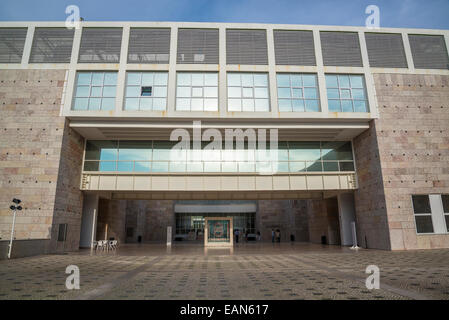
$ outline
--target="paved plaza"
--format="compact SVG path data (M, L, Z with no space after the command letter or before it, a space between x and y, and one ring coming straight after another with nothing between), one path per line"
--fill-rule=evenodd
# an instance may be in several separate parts
M236 245L234 249L206 249L200 244L182 244L173 244L170 250L160 244L123 245L115 252L104 252L92 253L88 250L66 254L39 256L0 261L0 299L199 299L342 299L346 300L367 299L449 299L449 250L402 251L397 252L362 249L358 251L338 247L307 244L260 244L246 243ZM80 271L80 290L68 290L65 286L66 276L65 270L68 265L77 265ZM366 274L365 270L368 265L377 265L380 269L380 289L368 290L365 285Z

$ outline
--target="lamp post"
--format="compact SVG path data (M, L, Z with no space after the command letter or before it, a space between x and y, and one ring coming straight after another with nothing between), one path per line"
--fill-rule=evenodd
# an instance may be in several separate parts
M22 202L20 201L22 200L14 198L12 201L15 205L11 205L10 208L13 212L14 210L12 226L11 235L8 253L8 259L10 259L11 258L12 246L14 235L15 222L16 218L16 214L17 210L21 211L22 209L22 207L18 205Z

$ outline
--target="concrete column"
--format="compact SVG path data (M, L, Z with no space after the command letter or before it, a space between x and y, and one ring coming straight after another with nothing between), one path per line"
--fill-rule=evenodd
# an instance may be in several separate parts
M351 227L351 223L355 220L355 214L354 195L351 193L338 194L338 205L339 217L340 229L341 245L346 246L352 246L353 244Z
M81 232L80 237L80 247L86 248L90 248L92 246L92 242L95 240L98 215L98 208L99 196L96 194L89 194L84 196L83 208L82 215Z

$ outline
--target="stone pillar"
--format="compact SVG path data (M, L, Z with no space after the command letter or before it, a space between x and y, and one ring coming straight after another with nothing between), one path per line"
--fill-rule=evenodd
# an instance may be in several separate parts
M96 239L96 231L98 215L98 204L99 196L96 194L88 194L84 196L84 201L83 206L81 227L80 242L80 247L90 248L92 244L92 241Z
M354 195L351 193L338 194L338 204L339 218L340 228L341 244L344 246L352 246L353 244L351 224L355 219Z

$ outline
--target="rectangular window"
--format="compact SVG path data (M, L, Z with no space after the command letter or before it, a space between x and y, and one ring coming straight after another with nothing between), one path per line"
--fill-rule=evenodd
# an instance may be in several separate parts
M268 81L268 74L264 73L236 73L232 72L227 74L228 104L227 111L260 112L270 112Z
M318 86L317 78L316 74L298 74L278 73L277 76L278 103L280 112L320 112L320 106Z
M178 72L177 77L176 104L176 111L218 111L218 73L198 73Z
M326 74L326 83L328 99L329 109L330 112L368 112L369 108L364 77L363 75L333 74Z
M417 233L433 233L434 231L433 225L431 208L429 199L429 195L412 195L413 208L415 217L416 229Z
M443 195L441 196L442 200L443 210L446 227L447 232L449 232L449 195Z
M116 85L117 81L117 72L77 72L72 110L114 110L115 108Z
M167 96L168 72L127 72L126 79L124 110L131 111L165 111L167 103Z

